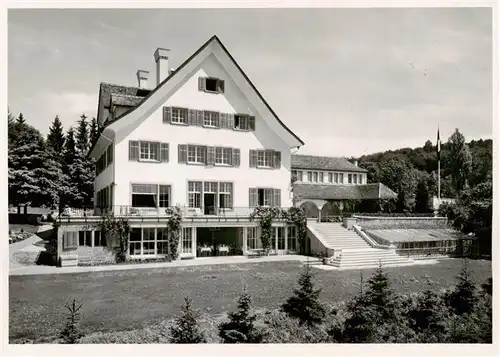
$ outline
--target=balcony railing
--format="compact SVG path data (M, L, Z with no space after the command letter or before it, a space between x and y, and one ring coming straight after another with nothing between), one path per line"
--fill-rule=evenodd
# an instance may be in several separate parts
M101 216L112 214L119 217L167 217L167 207L162 207L158 208L152 207L135 207L127 205L120 205L107 208L65 208L60 215L61 218L70 217L77 218ZM248 218L255 208L253 207L237 207L229 208L207 207L202 207L196 208L184 206L179 206L181 215L187 218ZM175 209L175 207L170 208Z

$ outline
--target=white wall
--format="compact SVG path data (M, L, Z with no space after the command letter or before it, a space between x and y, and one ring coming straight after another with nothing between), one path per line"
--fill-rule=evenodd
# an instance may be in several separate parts
M172 186L171 204L187 205L187 182L193 180L220 181L233 182L233 207L249 207L249 187L265 187L281 189L281 205L286 208L292 205L290 194L290 166L291 160L290 149L281 138L271 131L260 115L253 108L212 54L193 72L189 78L163 105L176 106L202 110L211 110L229 113L244 113L256 116L256 132L241 132L225 129L214 129L192 126L180 126L163 123L163 106L154 111L141 125L116 143L113 166L116 166L114 200L114 205L131 205L131 183L144 183L167 184ZM240 167L212 167L178 164L178 144L196 144L240 148ZM153 163L129 162L129 140L139 140L169 142L169 163ZM249 167L249 149L273 149L281 151L282 160L282 169L258 169ZM199 76L210 76L225 79L225 94L211 94L198 91L198 80Z

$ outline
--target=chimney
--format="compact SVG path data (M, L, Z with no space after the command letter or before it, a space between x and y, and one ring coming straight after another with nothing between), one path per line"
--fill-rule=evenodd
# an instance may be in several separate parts
M168 56L170 51L169 49L161 48L157 48L155 52L154 53L154 57L156 64L156 86L158 86L161 82L167 78L169 74L168 61L169 57Z
M149 71L142 70L138 70L136 74L138 82L138 87L141 88L147 88L148 83Z
M358 160L353 160L353 164L356 166L358 166Z

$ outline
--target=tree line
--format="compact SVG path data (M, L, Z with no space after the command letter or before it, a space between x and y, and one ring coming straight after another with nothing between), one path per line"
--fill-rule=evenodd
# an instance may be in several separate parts
M8 117L8 182L9 204L16 206L23 204L54 209L60 209L66 205L74 207L87 207L92 205L93 199L93 182L95 177L94 160L88 157L89 150L99 136L100 129L95 118L89 121L86 115L82 114L76 124L76 128L71 127L65 132L58 116L56 116L51 124L46 139L39 131L29 124L21 112L16 119L9 110Z

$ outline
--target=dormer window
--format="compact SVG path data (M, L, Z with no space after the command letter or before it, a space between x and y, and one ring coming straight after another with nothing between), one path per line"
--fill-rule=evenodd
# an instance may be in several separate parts
M224 80L212 77L199 77L199 81L198 82L199 86L199 90L211 93L224 93Z

